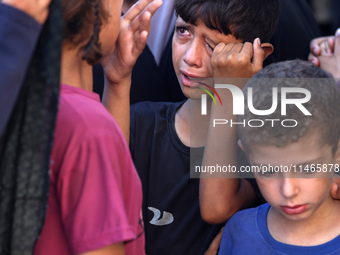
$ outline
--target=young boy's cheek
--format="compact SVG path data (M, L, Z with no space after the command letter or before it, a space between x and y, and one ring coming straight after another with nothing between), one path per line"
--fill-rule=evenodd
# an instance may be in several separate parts
M275 180L275 178L269 178L256 176L256 181L260 190L261 194L263 194L263 195L266 200L266 201L270 203L271 202L267 200L271 200L274 198L272 197L277 197L277 193L279 188L279 182L278 184Z

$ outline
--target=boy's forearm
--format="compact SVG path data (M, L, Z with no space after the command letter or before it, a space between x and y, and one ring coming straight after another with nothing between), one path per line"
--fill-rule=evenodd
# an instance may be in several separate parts
M251 206L256 200L255 192L249 182L241 178L235 173L215 173L214 175L208 173L202 173L200 181L200 205L202 218L207 222L216 224L224 222L234 214L238 210ZM235 125L216 125L214 128L213 119L224 119L238 121L232 111L232 94L227 90L220 90L219 93L222 99L223 107L219 105L212 105L210 121L205 150L202 165L205 166L216 166L217 163L220 166L236 166L238 170L237 155L237 133Z
M211 224L218 224L223 223L229 219L233 214L242 209L248 208L255 204L256 196L254 191L250 183L243 179L233 179L229 178L227 179L201 179L200 186L200 207L202 219L207 222ZM207 195L206 191L201 191L208 189L209 193ZM206 193L204 196L201 194Z
M204 220L213 223L222 223L232 216L236 211L250 206L255 203L256 199L255 193L250 183L243 179L239 178L238 173L223 173L214 178L208 173L203 174L200 183L200 201L201 213ZM230 125L231 121L237 122L236 115L233 114L233 96L228 89L216 89L221 98L222 104L216 106L212 104L209 128L202 166L212 166L217 164L221 166L234 167L238 169L237 158L237 131L235 125ZM246 83L247 79L262 69L263 61L267 55L271 53L272 47L266 44L261 45L260 39L255 39L253 44L247 43L243 44L241 51L235 51L232 49L240 44L233 45L220 43L215 49L212 56L212 63L214 78L219 77L225 77L229 79L221 83L232 84L242 89ZM228 121L226 125L217 125L214 128L214 119L220 119ZM267 49L265 51L262 46Z
M103 103L107 109L114 118L119 126L126 140L129 144L130 123L130 96L131 76L122 81L119 85L115 84L115 85L110 84L107 78L105 76L105 85L103 95Z
M252 206L256 201L256 197L255 192L249 182L243 179L237 177L233 178L232 173L227 173L216 177L206 176L210 173L204 173L200 180L200 205L202 218L209 223L217 224L225 222L228 219L238 210ZM220 166L237 166L236 157L236 143L226 143L222 142L221 139L217 142L222 145L218 147L216 142L210 143L211 147L207 144L202 165L205 166L210 166L218 164ZM234 146L235 150L227 149ZM224 142L229 139L223 138Z

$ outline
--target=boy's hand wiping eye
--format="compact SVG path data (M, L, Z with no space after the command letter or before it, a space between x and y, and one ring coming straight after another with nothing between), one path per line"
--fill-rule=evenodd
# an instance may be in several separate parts
M269 44L261 44L260 39L255 39L253 44L248 42L244 43L238 43L236 44L232 43L226 44L221 42L217 45L213 51L211 59L211 63L213 70L213 78L250 78L255 74L262 69L264 60L272 51L272 46Z

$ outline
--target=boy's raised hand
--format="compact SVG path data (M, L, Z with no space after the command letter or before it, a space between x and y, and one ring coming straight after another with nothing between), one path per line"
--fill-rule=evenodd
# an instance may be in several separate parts
M112 55L102 60L102 63L106 77L111 84L119 84L130 76L134 65L145 47L150 27L151 18L156 11L162 4L162 0L140 0L135 4L121 17L120 26L120 32L117 39L115 49Z
M248 42L235 44L231 43L227 44L223 43L219 43L215 48L212 55L211 59L211 63L213 71L213 78L250 78L255 74L262 69L264 60L267 56L271 54L273 50L273 46L269 43L265 43L261 45L260 39L256 38L253 44Z
M135 4L121 17L120 28L120 32L117 39L114 51L110 56L102 60L101 64L103 65L105 76L105 84L103 96L103 103L107 109L115 119L120 127L128 143L129 141L130 100L129 102L130 94L131 80L132 70L135 63L145 47L150 26L151 17L162 4L162 0L140 0Z
M308 61L311 62L317 66L321 66L319 61L318 56L323 55L329 55L333 54L335 41L335 36L328 36L326 37L320 37L313 39L310 43L310 53L308 57Z
M234 214L238 210L252 206L256 200L256 196L251 184L247 181L241 178L236 174L229 175L229 178L224 178L225 174L216 174L213 178L209 178L208 173L201 173L200 184L200 207L202 219L211 224L216 224L224 222ZM258 38L252 44L248 42L235 44L231 43L227 44L221 43L216 46L211 57L211 64L215 81L221 80L217 78L223 78L223 82L235 85L242 89L249 78L262 69L264 60L273 50L273 46L269 44L262 44ZM214 126L214 119L226 119L234 122L238 121L233 113L233 100L232 93L227 89L216 89L222 102L222 106L211 103L211 109L209 126L202 164L203 166L222 165L237 166L237 152L236 148L237 140L236 128L233 124L227 128L222 125ZM206 254L213 254L216 252L215 245L212 245Z
M335 36L334 41L333 52L330 54L321 54L321 55L317 57L319 67L328 72L332 74L334 78L340 78L340 29L338 29Z

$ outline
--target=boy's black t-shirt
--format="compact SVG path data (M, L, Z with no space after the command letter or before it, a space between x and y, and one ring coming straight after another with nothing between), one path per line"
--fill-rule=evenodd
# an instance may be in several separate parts
M199 179L190 179L190 154L203 155L204 147L191 149L183 144L177 136L174 125L175 113L183 103L162 103L142 102L132 106L131 113L130 147L133 160L142 182L143 190L143 212L146 241L146 254L151 255L183 254L190 255L204 254L206 250L223 225L211 225L204 222L201 218L199 207ZM239 164L247 164L247 162L239 162ZM196 164L201 165L201 161Z

